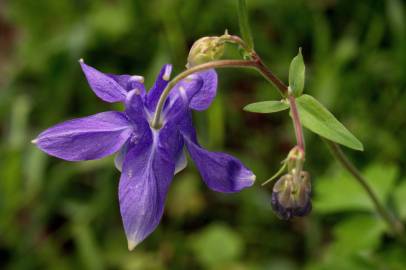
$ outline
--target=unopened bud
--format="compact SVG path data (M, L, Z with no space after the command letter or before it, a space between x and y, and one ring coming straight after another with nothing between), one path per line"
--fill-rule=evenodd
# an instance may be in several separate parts
M190 50L188 57L188 62L186 66L189 68L201 64L215 60L219 59L223 56L225 44L224 39L216 36L211 37L204 37L199 39L195 42Z
M297 175L294 170L292 173L286 174L281 177L275 184L273 188L271 203L273 209L281 219L287 220L295 216L304 216L311 212L312 207L311 200L311 185L308 172L302 171Z

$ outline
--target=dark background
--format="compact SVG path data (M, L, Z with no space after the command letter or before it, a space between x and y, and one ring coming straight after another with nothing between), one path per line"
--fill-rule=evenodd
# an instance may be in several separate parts
M201 36L221 35L226 28L233 34L238 34L237 1L169 0L134 1L46 0L11 0L0 3L0 269L274 269L278 270L303 269L406 269L406 250L400 239L390 235L386 225L375 212L369 199L354 180L339 167L319 137L306 132L307 158L305 168L313 175L314 209L310 216L286 222L276 218L270 207L270 190L259 185L276 171L295 141L291 122L287 112L269 115L252 114L242 111L242 107L251 102L279 98L277 91L252 70L219 70L218 96L208 111L194 114L201 144L213 151L225 151L240 157L257 175L257 185L238 194L226 195L210 191L203 183L191 161L185 171L176 176L170 191L163 220L157 230L132 252L128 252L118 207L117 190L119 175L113 164L113 157L91 162L70 163L47 156L29 143L43 130L57 122L121 107L101 102L91 91L77 61L83 57L88 64L106 72L145 75L147 87L151 85L161 65L173 62L176 74L185 67L188 49ZM248 0L247 4L257 51L276 74L286 82L290 60L302 46L306 65L306 92L316 97L340 119L364 144L365 152L345 151L365 174L378 196L392 212L406 220L406 182L404 169L406 165L406 40L405 2L399 0L377 1L291 0Z

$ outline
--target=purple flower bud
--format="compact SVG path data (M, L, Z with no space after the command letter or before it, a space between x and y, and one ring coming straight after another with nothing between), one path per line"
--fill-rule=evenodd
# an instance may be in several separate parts
M294 169L292 173L286 174L281 177L274 185L272 194L271 203L273 209L281 219L287 220L295 216L304 216L310 213L312 208L311 199L311 185L308 172L302 171L297 174Z

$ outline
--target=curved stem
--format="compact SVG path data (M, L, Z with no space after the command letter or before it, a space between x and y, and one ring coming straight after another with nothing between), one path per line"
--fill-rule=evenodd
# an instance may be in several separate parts
M381 216L386 222L392 230L394 234L402 235L404 231L403 224L399 221L382 205L377 196L370 186L367 181L353 164L349 160L337 144L328 140L325 140L332 154L348 172L352 174L352 175L359 183L366 192L371 199L376 209Z
M252 57L254 58L257 64L256 67L263 76L274 85L275 85L278 90L283 97L286 97L288 94L288 86L285 85L278 77L274 75L271 71L265 64L259 56L255 53L253 53Z
M186 70L179 74L173 79L171 80L163 91L161 95L157 104L156 110L151 125L152 128L159 129L159 121L160 117L163 107L165 101L170 92L177 83L192 74L198 72L214 68L227 68L225 67L234 68L247 67L251 68L255 68L257 62L250 60L217 60L219 61L214 61L195 66Z

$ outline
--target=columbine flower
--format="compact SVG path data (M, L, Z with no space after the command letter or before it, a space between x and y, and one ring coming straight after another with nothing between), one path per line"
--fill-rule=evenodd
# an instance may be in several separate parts
M253 184L256 176L238 160L227 154L207 151L198 144L194 127L192 126L191 110L206 110L216 95L217 76L214 70L194 74L177 84L168 97L160 121L161 129L154 129L149 126L158 100L170 77L172 65L165 65L160 72L153 87L146 93L142 77L138 76L104 74L81 61L81 65L90 86L97 96L107 102L124 102L125 112L108 111L64 122L45 130L33 141L42 150L50 155L70 161L90 160L102 158L118 151L115 161L116 167L122 172L119 185L119 204L130 251L148 236L158 225L163 213L166 196L174 174L185 168L187 161L183 150L185 146L200 172L204 182L214 191L223 192L236 192Z
M292 172L284 175L276 182L273 188L271 203L273 209L281 219L287 220L295 216L304 216L311 212L312 207L311 200L311 185L308 172L301 171L298 175L293 168Z

